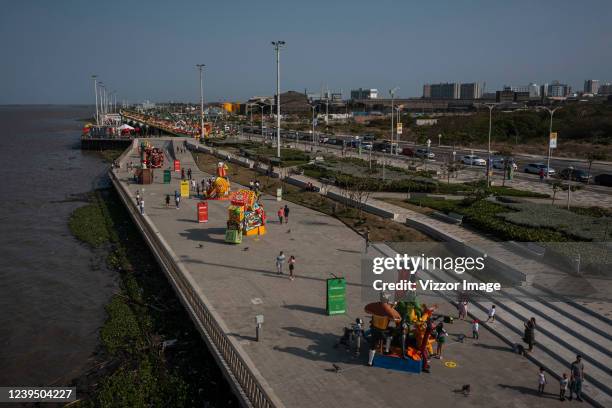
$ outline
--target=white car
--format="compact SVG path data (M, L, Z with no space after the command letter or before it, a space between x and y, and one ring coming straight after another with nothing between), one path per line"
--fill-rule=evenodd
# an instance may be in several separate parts
M524 168L524 172L526 173L537 174L539 175L541 170L543 170L545 176L548 173L549 176L553 175L557 172L552 168L547 168L546 164L540 163L530 163Z
M435 154L427 149L420 148L416 150L415 155L417 157L428 159L433 159L435 158Z
M462 157L461 162L464 164L469 165L482 166L486 166L486 160L479 157L480 156L472 155L466 155Z

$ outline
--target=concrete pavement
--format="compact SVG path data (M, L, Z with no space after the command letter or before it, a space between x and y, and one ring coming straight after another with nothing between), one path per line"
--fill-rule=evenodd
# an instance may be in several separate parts
M138 188L145 200L145 213L206 295L229 329L228 335L238 340L244 354L249 357L277 396L287 407L340 406L369 407L403 407L409 404L425 404L429 406L488 407L494 398L498 407L557 406L554 395L536 396L537 367L512 353L506 344L483 329L479 343L450 341L447 345L447 358L457 362L457 368L446 368L436 359L432 375L413 375L364 366L365 356L354 359L343 348L334 348L343 327L358 316L365 317L360 294L360 262L364 244L362 238L337 220L312 210L288 203L291 209L289 225L279 225L273 214L283 203L264 195L263 202L270 217L269 233L259 239L246 237L242 245L229 245L223 242L228 202L210 201L208 224L195 223L197 199L184 199L179 210L165 208L164 197L178 189L179 179L174 172L171 185L162 184L159 170L153 185L127 185L133 196ZM347 277L348 315L329 317L325 315L325 281L331 273ZM280 250L297 258L295 282L274 273L274 258ZM191 168L197 181L207 176L199 171L188 153L177 155L184 167ZM254 342L254 315L262 313L265 317L262 341ZM422 301L440 304L441 312L449 313L455 309L443 299L433 294L423 296ZM467 323L459 322L450 330L453 339L470 331ZM468 383L472 384L473 394L467 398L453 391ZM123 183L127 183L130 175L123 169L117 173ZM339 373L334 372L332 362L342 367ZM548 390L556 394L556 386L552 382ZM137 161L133 154L128 160Z

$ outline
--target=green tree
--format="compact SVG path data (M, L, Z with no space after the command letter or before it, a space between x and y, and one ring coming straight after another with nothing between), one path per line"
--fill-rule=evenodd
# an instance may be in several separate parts
M607 156L606 154L599 152L591 152L587 154L588 168L588 175L587 184L591 183L590 182L591 170L593 162L599 160L606 160Z

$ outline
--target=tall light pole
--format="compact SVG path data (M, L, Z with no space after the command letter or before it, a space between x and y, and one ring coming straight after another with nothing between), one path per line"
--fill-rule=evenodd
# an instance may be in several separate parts
M273 41L271 42L276 52L277 78L277 98L276 102L277 108L277 156L280 160L281 154L281 133L280 124L281 120L280 100L280 49L285 45L285 41ZM262 117L263 120L263 114Z
M315 144L315 116L316 104L315 106L314 104L310 106L312 110L312 124L311 122L312 128L312 146L316 145Z
M205 66L205 64L196 64L196 66L199 70L200 90L200 103L201 107L200 114L200 139L202 140L204 137L204 120L203 107L204 103L203 92L203 69Z
M550 176L550 164L551 152L550 139L550 135L552 132L552 126L553 116L555 112L563 107L559 106L551 110L551 109L545 106L542 106L541 109L543 109L547 111L550 115L549 135L548 136L548 148L547 163L546 178L548 179Z
M391 89L390 88L389 93L391 97L391 144L390 151L391 149L391 154L393 154L394 146L393 147L394 133L394 101L395 91L399 89L398 87L395 87Z
M92 75L92 78L94 82L95 99L96 117L95 115L96 121L96 125L100 126L99 125L99 121L98 106L98 102L97 75Z
M103 83L104 82L99 82L98 84L100 88L100 115L102 118L101 123L104 124L105 114L105 87Z
M489 110L489 118L488 141L488 155L486 173L487 186L490 186L490 182L491 162L491 144L492 122L492 111L497 104L489 103L491 104L484 104Z

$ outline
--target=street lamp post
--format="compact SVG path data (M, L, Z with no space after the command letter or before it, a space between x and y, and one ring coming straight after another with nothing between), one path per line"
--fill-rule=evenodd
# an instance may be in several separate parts
M276 51L277 79L277 98L276 102L277 106L277 156L280 160L281 154L281 143L280 112L280 48L285 45L285 41L272 41L271 43ZM262 117L263 120L263 114Z
M395 87L391 89L390 88L389 93L391 97L391 141L390 139L391 144L390 148L391 152L391 154L393 154L394 146L393 147L394 133L394 101L395 91L399 89L398 87Z
M490 175L491 171L491 144L492 122L492 111L496 105L497 104L485 104L485 105L489 110L489 118L488 141L488 154L486 170L487 172L486 174L487 186L491 185Z
M571 209L570 208L570 204L571 186L571 179L574 168L575 167L571 166L567 169L569 169L568 180L568 185L567 204L567 210Z
M439 141L438 146L439 147L441 147L441 140L442 136L440 133L438 136Z
M550 164L551 152L550 139L550 135L552 132L552 126L553 116L556 110L561 109L561 106L559 106L551 110L551 109L545 106L540 107L546 110L550 115L550 119L548 143L547 167L546 174L546 176L547 180L550 176Z
M97 75L92 75L92 78L94 82L95 99L96 117L95 115L96 121L96 125L100 126L99 125L99 121L98 104L98 94Z
M99 82L98 85L100 89L100 111L101 121L100 121L102 125L104 124L105 114L105 87L103 83L104 82Z
M205 66L205 64L196 64L196 66L199 70L200 92L200 108L201 106L200 113L200 139L202 140L204 137L204 118L203 107L204 103L203 90L203 69Z
M312 113L312 124L311 122L312 128L312 145L314 148L315 142L315 115L316 105L311 105Z

